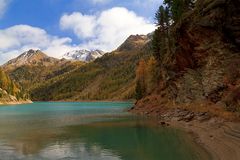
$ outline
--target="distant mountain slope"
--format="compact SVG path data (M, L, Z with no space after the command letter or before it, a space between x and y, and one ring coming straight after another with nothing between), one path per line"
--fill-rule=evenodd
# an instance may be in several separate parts
M63 58L69 60L76 60L80 61L89 62L95 60L97 58L102 57L105 53L103 51L99 50L95 50L91 51L87 50L76 50L69 52L65 54L60 58Z
M10 61L3 66L5 70L9 73L10 77L26 88L30 93L32 99L36 101L69 101L92 100L108 100L113 99L117 100L134 98L135 80L135 68L140 58L150 56L151 54L148 44L149 40L148 36L141 36L137 35L135 36L130 36L116 51L106 54L92 62L88 63L63 59L59 60L54 58L49 57L40 51L29 51L24 53L17 58ZM65 56L76 56L81 53L76 51ZM91 56L103 53L100 50L96 53L92 51ZM123 46L129 46L130 43L130 48Z
M30 50L26 52L25 52L16 58L11 60L5 64L3 66L4 71L8 73L10 77L28 90L36 85L54 77L73 70L81 65L85 63L81 62L75 62L62 59L61 60L47 56L46 54L39 50Z
M39 50L30 50L23 53L16 58L13 59L9 61L5 64L3 66L4 69L7 70L15 69L16 68L24 65L41 66L49 66L59 61L59 60L55 58L49 57L44 53Z
M137 50L139 49L150 41L150 34L148 35L131 35L123 44L118 47L117 51L124 51Z
M80 67L74 71L69 74L68 73L57 76L40 84L34 88L31 89L31 97L35 100L41 100L46 101L53 100L57 101L62 100L69 101L92 100L117 100L130 99L134 98L135 92L135 69L139 59L150 56L151 54L148 44L149 39L145 39L146 41L142 43L137 48L129 50L117 50L111 53L106 54L93 62L87 64ZM133 41L138 41L138 35L137 38L132 38L135 36L130 36L128 40L123 43L136 43ZM121 45L124 46L125 44Z

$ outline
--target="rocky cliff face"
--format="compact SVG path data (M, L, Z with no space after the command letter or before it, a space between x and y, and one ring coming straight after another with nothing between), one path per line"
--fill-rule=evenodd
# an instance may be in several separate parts
M230 111L240 111L240 25L240 0L199 0L196 4L195 9L187 13L179 23L173 28L172 32L175 38L175 47L171 55L166 55L161 68L161 81L159 89L153 93L157 94L161 97L159 103L166 104L163 100L164 99L180 104L189 104L198 101L207 101L218 105ZM146 99L137 103L142 105Z

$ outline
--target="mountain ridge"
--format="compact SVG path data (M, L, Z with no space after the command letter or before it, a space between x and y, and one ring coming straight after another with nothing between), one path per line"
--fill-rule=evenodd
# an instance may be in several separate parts
M119 52L123 51L138 50L146 44L150 42L151 38L151 34L145 35L140 35L136 34L138 35L131 35L115 50L117 51L121 51Z
M98 58L103 56L106 53L100 50L89 50L83 49L81 50L74 50L66 53L62 56L59 58L63 59L61 58L68 60L76 60L80 61L89 62L94 60Z
M59 61L58 59L51 57L50 57L41 51L39 50L35 50L31 49L25 52L24 52L15 58L9 61L2 65L2 68L4 68L4 70L9 70L26 65L38 66L42 65L43 66L48 66L53 64Z
M147 42L149 39L144 36L144 38L137 36L130 36L122 45L127 43L134 44L141 38L141 42L138 47L127 50L116 50L110 53L107 53L93 61L86 63L80 61L64 60L65 59L58 60L52 65L41 65L40 63L24 65L9 69L6 66L5 69L9 74L11 78L18 82L21 86L25 86L34 100L38 101L42 100L59 101L57 100L66 101L93 100L107 100L114 99L119 100L123 99L134 98L134 90L135 68L140 57L147 57L149 53L143 49L145 45L148 46Z

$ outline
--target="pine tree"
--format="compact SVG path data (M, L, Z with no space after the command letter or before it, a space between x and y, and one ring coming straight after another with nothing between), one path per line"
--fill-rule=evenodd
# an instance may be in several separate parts
M164 15L164 21L166 24L167 30L170 26L170 20L171 22L170 15L170 11L168 6L166 6L164 12L165 12Z
M154 53L154 57L155 56L157 61L160 62L161 60L161 44L162 38L161 34L162 34L161 30L159 29L160 28L156 29L153 35L152 44L152 48Z
M152 48L154 52L154 56L155 56L157 61L160 63L161 63L161 59L162 55L166 52L167 48L170 48L169 32L170 22L169 7L167 6L165 7L161 5L155 15L156 23L158 27L155 31L153 37L152 44Z
M192 9L193 9L194 5L194 0L164 0L164 4L168 7L170 12L171 18L175 23L182 17L183 13L184 13Z
M155 18L157 22L157 26L162 30L166 29L165 28L165 10L163 6L161 5L156 13Z

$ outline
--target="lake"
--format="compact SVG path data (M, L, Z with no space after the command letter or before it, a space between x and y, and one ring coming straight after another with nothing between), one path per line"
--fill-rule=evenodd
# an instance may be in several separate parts
M58 159L63 160L151 160L197 160L206 159L207 153L193 142L192 138L180 130L168 127L158 127L154 121L134 116L127 112L127 109L133 105L129 102L94 102L72 103L68 102L64 103L60 102L38 102L38 103L8 106L0 106L0 159L8 160L54 160Z

